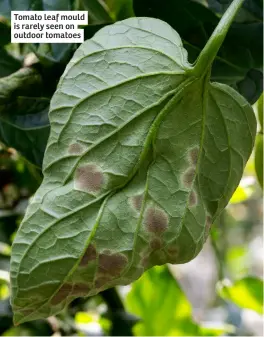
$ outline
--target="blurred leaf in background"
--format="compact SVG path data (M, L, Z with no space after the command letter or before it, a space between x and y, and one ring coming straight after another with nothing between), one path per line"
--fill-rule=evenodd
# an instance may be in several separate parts
M253 277L248 276L233 283L233 284L227 280L220 281L217 286L218 293L222 298L226 300L231 301L241 308L245 308L253 310L260 314L263 314L263 280Z
M263 94L262 94L257 103L257 111L259 126L259 131L256 138L255 145L255 165L256 175L259 183L262 188L263 188Z

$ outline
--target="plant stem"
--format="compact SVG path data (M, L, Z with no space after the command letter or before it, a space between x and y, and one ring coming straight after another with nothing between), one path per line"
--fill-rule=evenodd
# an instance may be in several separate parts
M238 11L243 4L244 0L234 0L228 8L222 17L220 21L204 48L201 52L196 62L193 70L193 74L198 77L205 73L211 65L215 58L223 42L231 24Z
M219 249L218 248L215 238L211 230L210 235L212 247L214 251L216 257L218 268L218 280L220 280L224 279L224 268L222 259L222 255Z
M132 327L136 323L137 319L133 316L127 313L120 297L115 288L111 288L102 292L101 295L108 306L110 317L112 321L112 327L110 333L113 336L133 336Z

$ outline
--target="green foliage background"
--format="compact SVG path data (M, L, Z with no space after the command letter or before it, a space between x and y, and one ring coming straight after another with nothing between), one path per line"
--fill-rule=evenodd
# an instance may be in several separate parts
M209 336L224 335L258 335L255 328L247 324L247 314L255 312L256 317L263 314L263 284L261 280L263 259L262 224L262 192L260 186L263 182L263 104L261 100L254 106L259 119L259 132L255 146L256 150L246 168L244 176L229 205L213 228L210 239L203 252L205 261L198 258L191 263L193 270L199 270L202 275L209 268L211 275L201 283L187 266L168 266L151 269L130 286L107 291L93 298L75 300L66 311L57 316L44 320L26 323L16 327L12 326L12 313L9 302L9 264L11 244L30 197L38 187L43 177L40 169L49 131L48 110L50 101L60 77L77 46L73 44L18 45L10 43L10 10L51 10L84 9L89 11L89 25L84 27L86 38L90 38L99 29L107 24L133 16L149 16L159 18L167 22L180 33L189 54L190 62L194 61L210 35L230 1L222 0L179 1L137 0L96 0L12 1L0 0L0 196L0 334L5 335L51 335L55 333L63 335L85 335L102 334L123 335ZM254 105L262 93L263 5L262 0L246 0L221 49L213 66L212 79L232 86ZM209 300L204 298L197 302L198 295L204 286L208 287ZM203 307L200 313L196 307ZM210 257L214 261L209 265Z

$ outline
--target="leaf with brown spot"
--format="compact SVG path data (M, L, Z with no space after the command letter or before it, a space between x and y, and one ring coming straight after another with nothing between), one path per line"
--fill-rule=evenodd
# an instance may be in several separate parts
M84 149L83 146L82 146L78 143L74 143L69 146L69 150L68 150L70 154L80 154L82 153Z
M120 274L120 272L124 269L128 262L126 256L122 254L114 254L110 255L105 253L103 253L99 255L99 263L98 261L99 267L99 272L102 274L108 274L112 276L116 276Z
M96 250L94 246L95 245L90 244L86 250L80 262L80 267L84 267L90 262L96 260L97 255Z
M154 250L158 250L162 248L162 240L158 238L153 238L150 242L150 247Z
M51 300L51 304L54 305L56 305L60 303L66 299L68 297L72 290L73 286L72 284L67 284L62 285L55 295Z
M158 208L151 207L146 210L146 213L144 219L145 224L148 231L156 234L160 234L164 232L167 229L168 225L168 217L166 213L162 210Z
M43 182L32 199L14 240L11 261L11 299L16 324L57 314L71 300L79 296L79 291L89 297L101 290L131 282L152 266L169 262L178 263L188 262L196 256L202 248L209 226L208 215L214 221L227 204L238 184L253 147L256 128L255 116L251 106L236 92L227 86L209 82L211 65L240 0L235 0L220 27L221 34L215 33L194 65L188 63L187 53L178 34L167 23L151 18L131 18L105 27L78 48L61 78L51 102L49 116L51 129L43 163ZM21 313L28 308L32 312L29 316ZM83 292L85 283L92 288ZM74 290L70 284L79 286ZM173 253L174 245L178 251Z
M131 204L134 209L139 212L141 209L144 196L141 194L139 195L137 195L133 197L131 197Z
M186 172L185 171L182 177L183 182L184 186L189 187L187 188L191 187L194 181L196 172L195 169L196 168L190 167L192 168L188 168Z
M82 191L85 191L95 193L99 192L102 188L104 183L104 176L99 167L93 164L86 164L88 165L78 167L76 170L75 181L76 188Z

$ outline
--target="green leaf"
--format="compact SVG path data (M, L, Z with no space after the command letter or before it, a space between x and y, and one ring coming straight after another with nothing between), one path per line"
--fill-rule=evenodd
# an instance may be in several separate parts
M263 23L259 21L255 22L237 23L232 25L213 65L212 69L211 80L231 85L252 104L256 102L263 90L263 77L262 73L263 61ZM134 11L137 16L148 16L158 18L163 20L170 24L180 35L189 54L189 61L194 62L198 56L219 20L215 13L204 6L191 0L184 0L180 1L168 0L166 6L161 6L159 0L134 0Z
M43 163L44 180L31 202L14 242L12 252L12 301L16 323L52 315L60 311L74 298L93 295L105 289L121 284L127 284L138 278L146 270L155 265L188 262L199 253L208 235L211 224L227 204L241 179L244 167L252 151L256 129L255 117L251 106L234 90L223 84L209 83L210 67L241 1L236 0L226 14L193 68L187 61L187 53L178 34L165 22L149 18L131 18L103 28L90 40L81 45L66 68L51 102L49 117L51 125L51 131Z
M89 19L89 23L95 24L99 24L110 23L114 20L110 17L109 9L106 4L103 0L81 0L81 3L83 7L83 9L88 11Z
M231 301L241 308L245 308L253 310L261 314L263 313L263 280L253 277L248 276L235 282L236 283L232 284L226 280L219 282L217 287L219 295L223 298L227 300Z
M131 291L128 294L126 298L126 304L129 311L141 317L141 320L133 329L137 336L197 336L199 331L198 325L193 322L191 311L191 306L184 293L177 282L172 276L168 269L163 267L156 267L147 271L140 279L133 283Z
M0 47L2 47L7 44L11 42L11 28L7 25L4 23L0 21Z
M41 92L41 82L40 75L34 69L28 68L24 68L11 75L0 80L0 140L5 144L16 149L30 161L36 165L41 166L50 128L48 118L48 110L50 101L48 98L34 97Z
M72 0L22 0L24 1L16 0L1 0L0 7L0 15L1 15L9 19L11 18L11 11L27 11L31 10L38 11L42 11L53 10L51 11L60 10L71 10L72 8Z
M15 58L4 49L5 48L0 47L0 78L3 77L9 76L20 68L22 64L19 60Z
M0 114L0 140L6 145L14 148L18 151L28 160L38 166L41 166L49 134L50 128L48 117L49 99L45 98L40 98L18 97L17 101L19 113L15 112L12 115Z
M107 0L105 1L109 8L111 14L114 18L115 21L122 20L131 17L136 16L134 15L133 6L133 0Z

